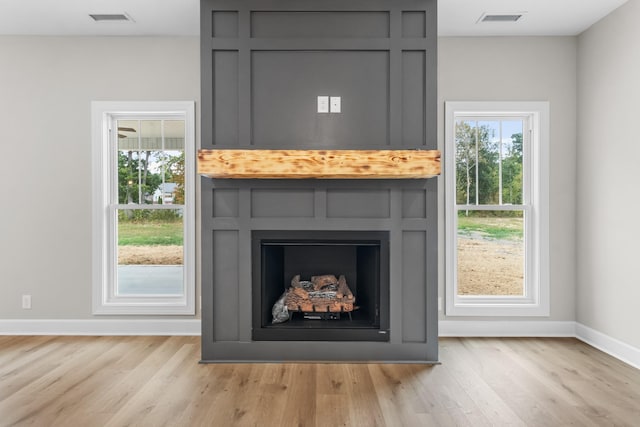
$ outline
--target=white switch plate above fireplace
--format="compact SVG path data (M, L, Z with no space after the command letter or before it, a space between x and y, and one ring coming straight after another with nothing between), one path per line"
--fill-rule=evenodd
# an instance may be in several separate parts
M320 113L329 113L329 96L318 96L317 99L317 112Z

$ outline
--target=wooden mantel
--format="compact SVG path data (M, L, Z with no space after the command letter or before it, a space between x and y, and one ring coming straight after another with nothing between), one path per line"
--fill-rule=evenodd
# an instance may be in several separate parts
M430 178L439 175L441 170L440 161L441 153L437 150L305 150L221 149L207 150L203 149L198 151L198 173L211 178L240 179L414 179Z

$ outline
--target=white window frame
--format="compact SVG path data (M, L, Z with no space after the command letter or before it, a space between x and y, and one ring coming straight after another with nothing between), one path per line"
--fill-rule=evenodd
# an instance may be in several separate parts
M98 315L195 315L195 112L194 101L144 102L111 102L95 101L91 103L92 113L92 205L93 209L92 232L92 313ZM177 119L185 121L185 202L183 214L184 222L184 281L183 294L179 296L120 296L116 294L117 244L114 234L115 226L115 217L112 204L114 188L110 174L113 170L113 163L115 158L110 130L115 128L116 120L131 119Z
M445 219L446 223L445 240L446 253L445 258L446 316L550 316L549 265L549 102L497 102L445 102ZM464 116L495 118L526 117L529 124L529 137L528 152L524 154L525 168L524 185L529 187L523 193L524 200L525 220L525 291L523 296L485 296L457 295L457 222L455 174L455 118Z

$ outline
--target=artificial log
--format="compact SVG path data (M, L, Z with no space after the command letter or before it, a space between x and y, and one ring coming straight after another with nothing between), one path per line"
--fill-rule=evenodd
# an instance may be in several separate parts
M200 149L198 153L198 173L213 178L258 179L306 179L310 178L325 179L421 179L434 177L440 174L440 151L436 150L264 150L222 149L210 150Z
M312 276L311 281L316 291L320 291L336 284L338 279L333 275L323 275L319 276Z
M313 276L310 281L301 281L298 274L292 280L284 301L288 310L293 312L300 311L309 313L318 312L329 312L333 313L340 312L350 312L354 310L355 297L353 295L347 284L345 276L342 275L338 278L332 275Z
M348 300L354 300L354 297L346 282L346 278L342 275L341 275L338 282L338 286L337 297L340 298L345 298Z

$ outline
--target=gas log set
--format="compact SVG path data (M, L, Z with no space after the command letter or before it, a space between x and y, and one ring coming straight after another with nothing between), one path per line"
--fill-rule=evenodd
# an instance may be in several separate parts
M291 319L293 314L297 312L302 314L305 319L316 320L339 320L342 313L347 313L351 319L351 312L359 308L354 305L356 299L348 286L344 275L340 275L337 279L335 275L326 274L318 276L312 276L309 281L300 280L300 274L292 278L290 286L275 303L272 310L273 319L272 324L281 323Z

